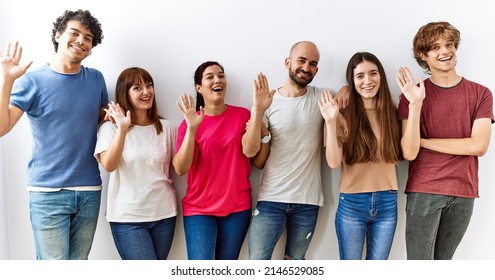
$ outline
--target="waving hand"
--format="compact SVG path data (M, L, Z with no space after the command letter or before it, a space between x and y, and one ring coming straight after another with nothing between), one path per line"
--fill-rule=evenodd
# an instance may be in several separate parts
M19 46L17 41L13 46L9 42L6 47L4 54L0 53L0 74L6 79L14 80L18 78L24 74L31 65L33 61L29 61L29 62L21 66L19 65L22 55L22 47Z
M412 105L418 102L422 102L425 97L425 91L423 79L419 78L419 86L415 83L410 70L406 67L399 67L398 74L396 78L398 84L402 92L407 99Z
M177 101L177 105L184 117L188 126L188 127L195 128L199 127L200 123L203 121L204 117L204 108L200 107L200 114L197 114L195 107L195 104L192 96L187 96L186 94L182 94L180 98L181 98L181 103Z
M254 92L253 97L253 108L258 111L263 112L271 105L274 95L276 91L271 89L270 91L268 81L265 75L261 73L259 73L253 83Z
M328 90L324 90L324 91L321 95L320 99L318 101L319 108L322 115L325 120L325 121L329 121L336 120L338 116L339 112L339 106L335 100L332 96L331 92Z
M111 101L109 104L108 108L104 110L110 118L114 121L117 126L124 129L128 129L131 125L131 120L130 111L124 112L123 110L118 103Z

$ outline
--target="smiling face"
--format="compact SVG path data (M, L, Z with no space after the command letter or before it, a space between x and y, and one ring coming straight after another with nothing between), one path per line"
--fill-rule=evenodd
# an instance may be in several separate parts
M136 113L140 111L146 111L152 108L154 96L154 88L151 82L146 83L141 80L137 81L129 88L128 92L129 98L131 105Z
M364 60L355 67L353 71L353 77L355 88L359 95L360 95L364 102L369 102L374 99L380 87L381 76L377 65L371 62Z
M455 56L461 40L460 35L460 31L448 22L442 21L437 22L431 22L421 27L413 38L413 53L416 60L420 66L424 69L426 73L431 74L433 69L430 69L430 64L434 67L439 67L435 70L443 70L451 68L455 74L455 69L450 67L455 64L456 60ZM450 66L447 62L450 59L447 57L452 57Z
M92 48L93 38L93 34L85 25L78 21L72 20L67 22L67 27L63 33L56 33L55 39L58 44L58 48L57 53L64 56L64 58L68 60L72 63L79 63L85 58L89 55Z
M432 45L430 50L426 54L421 54L421 59L425 61L428 65L431 72L447 72L451 71L455 69L456 61L456 48L454 42L443 37L439 37Z
M313 43L307 42L302 42L293 47L291 51L289 58L287 58L285 62L286 66L289 71L289 77L298 87L303 88L310 84L318 71L318 64L320 56L317 47Z
M216 65L211 65L206 68L202 75L201 84L196 84L196 89L203 97L206 105L216 103L224 103L224 101L227 85L227 81L224 72L220 66Z

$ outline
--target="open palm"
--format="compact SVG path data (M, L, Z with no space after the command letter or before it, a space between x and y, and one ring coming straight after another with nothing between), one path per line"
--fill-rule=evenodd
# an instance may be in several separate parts
M189 95L184 94L180 96L181 100L181 103L177 102L177 105L179 109L183 115L186 122L189 127L198 127L203 120L204 118L204 108L200 108L200 114L197 114L195 107L195 104L193 98Z
M408 101L411 103L421 102L425 97L425 91L423 79L419 78L419 86L415 83L412 77L411 71L406 67L400 67L398 73L396 80L402 92Z
M12 46L10 42L7 45L4 54L0 53L0 67L1 75L5 78L14 80L18 78L24 74L31 65L33 61L30 61L20 67L19 63L22 57L22 47L19 46L17 42Z
M131 125L131 120L130 113L129 111L125 112L124 111L120 106L119 104L112 101L111 103L110 101L108 108L103 110L112 118L117 126L118 127L125 128L129 128Z
M253 108L262 112L266 111L273 101L273 97L276 91L271 89L270 91L268 81L265 75L261 73L259 73L253 83L254 92L253 101Z
M319 98L318 103L320 110L320 111L325 121L336 120L338 116L339 112L339 105L337 104L332 96L331 92L328 90L324 90L324 91L321 95L320 100Z

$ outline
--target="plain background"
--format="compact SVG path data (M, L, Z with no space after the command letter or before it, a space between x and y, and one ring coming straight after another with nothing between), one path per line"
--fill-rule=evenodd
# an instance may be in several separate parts
M412 39L419 27L431 21L448 20L461 31L461 43L458 50L458 74L495 90L493 47L495 43L493 32L495 21L488 1L476 0L469 1L453 0L430 1L344 0L271 1L185 0L181 1L125 0L118 1L4 0L0 2L0 50L3 54L7 42L19 41L24 48L23 61L34 60L31 70L49 62L54 52L51 40L52 22L67 9L88 9L101 21L104 37L102 44L94 48L91 56L82 65L99 69L105 77L109 93L112 101L117 76L125 67L138 66L147 69L154 78L156 95L160 114L178 126L183 117L176 106L180 94L185 92L194 95L193 74L198 65L207 60L218 60L225 68L228 80L227 103L252 108L252 82L259 71L267 74L271 88L280 87L288 75L283 63L293 43L302 40L313 40L319 48L321 56L318 74L311 85L329 87L335 92L345 83L345 68L350 57L357 51L369 51L378 56L386 70L389 84L396 100L400 92L395 80L398 66L409 66L415 76L426 77L412 57ZM0 140L0 259L31 260L35 258L29 215L25 171L30 153L31 137L28 121L25 114L15 128ZM480 158L479 182L480 196L476 201L474 214L469 228L455 255L455 259L490 260L495 249L495 220L492 215L495 192L493 188L495 155L493 145L484 156ZM338 260L338 249L334 225L340 169L331 170L322 161L325 205L320 211L317 228L306 259L319 260ZM105 217L106 190L104 190L100 218L90 260L119 260ZM405 205L404 185L407 179L407 162L401 162L398 167L400 188L399 199L399 220L390 259L403 260L406 256L404 239ZM182 219L179 214L174 242L168 259L177 260L187 259ZM173 178L179 202L186 191L185 178L174 174ZM251 178L253 189L253 205L256 200L261 172L253 166ZM281 260L286 237L282 237L272 258ZM247 243L245 241L240 258L247 259ZM109 175L102 171L105 188Z

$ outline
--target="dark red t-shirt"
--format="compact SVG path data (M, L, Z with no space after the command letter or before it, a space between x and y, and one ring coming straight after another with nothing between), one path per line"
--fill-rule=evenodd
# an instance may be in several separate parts
M490 118L494 123L493 104L492 94L488 88L463 78L458 85L448 88L440 87L434 84L428 79L424 81L426 94L421 111L420 128L421 138L470 138L474 120L481 118ZM409 163L409 174L405 192L415 192L446 195L470 198L479 198L478 187L478 156L461 156L442 153L426 149L420 148L417 158ZM398 108L398 120L408 119L409 103L405 97L401 95Z

